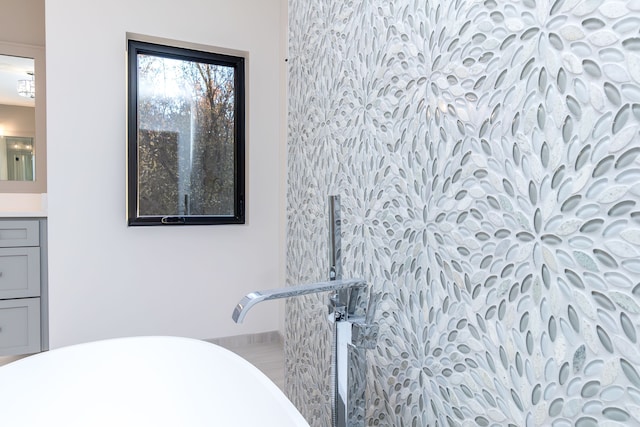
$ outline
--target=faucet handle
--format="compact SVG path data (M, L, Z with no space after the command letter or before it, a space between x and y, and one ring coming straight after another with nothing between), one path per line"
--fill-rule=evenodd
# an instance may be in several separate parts
M378 324L371 324L356 322L355 321L352 325L351 341L354 346L358 348L369 349L374 349L376 346L378 336L379 328Z
M379 328L378 324L374 322L376 310L381 298L381 293L374 293L373 289L369 289L368 303L364 319L352 323L352 344L358 348L369 349L373 349L375 348L378 336Z

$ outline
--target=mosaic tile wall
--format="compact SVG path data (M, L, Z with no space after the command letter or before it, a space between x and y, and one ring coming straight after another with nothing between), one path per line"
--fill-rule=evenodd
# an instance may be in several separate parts
M640 425L640 31L640 0L415 0L289 0L290 49L288 173L288 279L291 284L323 279L327 276L326 194L342 195L345 276L364 276L383 297L376 316L382 332L376 349L369 352L368 426L587 426ZM309 297L288 302L287 358L288 392L314 426L329 426L329 334L324 297Z

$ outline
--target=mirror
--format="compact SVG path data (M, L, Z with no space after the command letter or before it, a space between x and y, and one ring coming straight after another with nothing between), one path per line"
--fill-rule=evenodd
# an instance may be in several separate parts
M5 55L0 55L0 180L17 181L35 181L35 152L34 143L36 130L34 66L35 62L33 58Z
M45 52L43 47L4 42L0 42L0 193L46 193L46 121L45 108L46 104L45 71Z

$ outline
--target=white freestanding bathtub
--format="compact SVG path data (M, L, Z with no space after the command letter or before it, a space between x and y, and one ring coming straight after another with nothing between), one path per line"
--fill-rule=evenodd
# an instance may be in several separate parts
M278 387L253 365L228 350L206 342L192 339L172 337L133 337L100 341L61 348L31 356L0 367L0 426L14 427L29 426L97 427L151 426L194 427L206 426L265 427L309 426L306 421Z

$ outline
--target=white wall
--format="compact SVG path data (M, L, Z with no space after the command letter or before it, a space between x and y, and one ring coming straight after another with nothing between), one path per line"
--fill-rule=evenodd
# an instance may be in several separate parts
M46 0L46 24L48 107L50 343L52 347L111 337L145 334L164 334L211 338L275 330L279 327L279 304L269 302L255 308L241 326L233 323L230 315L237 301L250 290L280 286L281 262L281 168L282 113L281 50L281 0L183 0L179 2L151 0L92 2L82 0ZM127 227L125 220L125 45L127 32L248 52L247 71L247 224L242 226Z
M7 42L38 46L43 46L45 42L45 28L44 5L45 0L2 0L0 19L0 40Z

